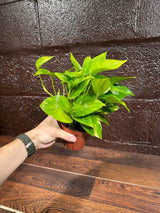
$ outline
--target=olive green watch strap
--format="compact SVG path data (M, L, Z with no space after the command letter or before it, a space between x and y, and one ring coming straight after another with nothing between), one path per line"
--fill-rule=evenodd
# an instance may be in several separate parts
M28 157L29 157L33 154L35 153L36 149L34 144L30 138L25 134L21 134L19 135L14 139L20 139L24 144L28 153Z

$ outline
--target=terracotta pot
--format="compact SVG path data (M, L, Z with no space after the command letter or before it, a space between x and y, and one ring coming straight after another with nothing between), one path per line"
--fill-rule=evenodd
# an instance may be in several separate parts
M72 142L64 142L64 146L71 150L77 151L82 149L84 146L88 137L88 133L84 132L81 132L76 130L70 129L65 126L61 123L60 124L61 128L67 132L72 134L76 136L77 139L76 142L70 143Z

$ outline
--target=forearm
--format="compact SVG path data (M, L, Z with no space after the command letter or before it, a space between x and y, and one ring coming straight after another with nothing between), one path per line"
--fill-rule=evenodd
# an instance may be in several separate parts
M16 170L21 163L27 158L27 151L24 144L23 144L21 140L17 139L14 140L14 141L6 145L1 148L0 149L0 185L7 179L12 172Z
M54 144L56 138L61 138L68 141L72 142L76 142L76 137L60 129L56 120L49 116L46 119L40 123L37 127L25 133L34 144L36 150L37 149L46 148ZM30 156L26 148L24 142L19 139L15 139L14 141L9 144L4 146L5 147L0 148L0 185L7 179L12 172L16 170L19 165L28 157L26 156ZM31 153L32 154L35 152Z

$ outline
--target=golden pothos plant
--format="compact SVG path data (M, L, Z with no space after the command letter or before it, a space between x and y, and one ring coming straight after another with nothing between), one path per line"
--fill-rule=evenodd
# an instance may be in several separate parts
M41 81L43 89L50 97L46 98L40 105L40 107L46 114L51 116L55 119L66 124L73 127L77 121L85 131L91 135L102 139L102 129L101 122L103 122L109 126L107 115L119 109L119 105L123 105L129 112L129 110L126 104L123 99L129 95L134 95L129 88L119 82L128 79L135 77L128 77L110 76L102 75L100 72L113 70L118 68L127 61L126 60L122 60L106 59L107 52L105 52L93 58L89 56L85 58L82 67L80 64L75 58L71 52L70 59L73 65L71 69L67 70L62 73L56 72L52 72L47 69L42 68L43 65L54 57L52 56L44 56L39 58L36 62L36 67L37 71L34 76L38 75ZM42 79L42 75L46 75L50 76L52 84L53 90L53 94L47 90ZM62 86L62 93L60 92L60 88L57 92L54 85L54 78L58 78Z

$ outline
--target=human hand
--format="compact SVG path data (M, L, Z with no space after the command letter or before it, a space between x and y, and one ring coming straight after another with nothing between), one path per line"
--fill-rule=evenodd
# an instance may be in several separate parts
M56 138L60 138L70 142L74 142L76 141L76 137L73 135L69 133L68 133L60 128L56 120L54 119L50 116L49 116L41 122L38 126L31 130L25 133L31 138L31 140L34 142L36 149L46 148L50 146L55 143Z

